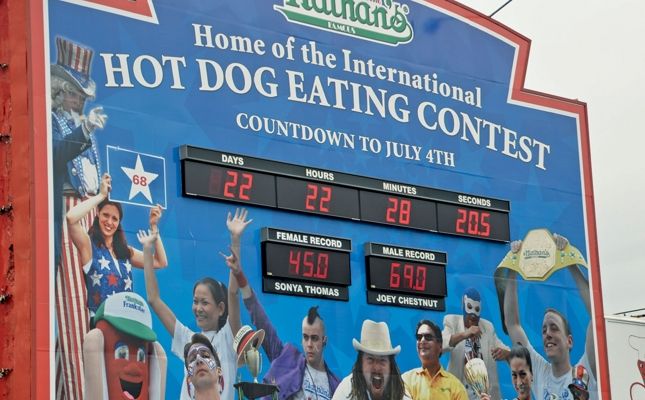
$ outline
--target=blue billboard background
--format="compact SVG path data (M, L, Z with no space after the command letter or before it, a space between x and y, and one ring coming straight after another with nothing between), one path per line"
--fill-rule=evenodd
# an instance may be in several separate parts
M165 159L166 207L159 227L168 257L168 267L157 272L161 295L182 322L197 330L191 310L193 282L208 275L227 284L229 271L218 252L228 252L229 237L225 223L227 213L234 210L237 204L182 197L179 146L187 144L231 153L403 183L509 200L511 240L522 239L529 230L543 227L567 237L584 255L586 247L578 124L576 117L508 102L516 48L504 39L425 3L406 1L414 36L410 42L393 46L292 23L274 8L278 1L215 2L154 0L158 25L63 1L49 1L50 62L56 63L55 37L64 37L94 50L90 74L97 87L96 99L85 107L102 106L109 119L104 129L96 134L101 158L106 160L108 145ZM300 321L310 306L318 304L330 338L324 358L339 377L348 375L356 357L351 338L359 338L363 320L387 321L394 344L403 347L397 361L402 372L418 366L413 329L421 318L441 323L445 314L461 314L461 296L467 287L476 287L483 296L483 317L493 323L501 339L509 346L511 341L503 332L492 273L509 249L508 244L249 206L252 222L242 240L242 257L247 277L283 340L300 346ZM352 239L350 302L294 297L262 293L260 230L265 226ZM445 313L367 304L363 244L374 242L446 252L448 294ZM560 271L544 283L522 285L520 311L523 316L541 316L546 307L557 307L569 317L574 337L582 338L590 318L568 273ZM481 93L478 105L343 69L343 58L349 50L353 58L421 75L437 76L434 80ZM305 138L253 130L243 121L254 116L350 134L356 139L353 146ZM488 130L494 124L549 146L541 161L535 145L530 162L505 154L504 135L513 135L498 127L493 145ZM168 355L167 398L177 398L183 377L183 363L170 353L170 337L155 316L155 330ZM124 203L124 226L129 244L140 249L135 232L148 226L148 208ZM382 114L366 111L365 86L408 99ZM224 70L233 64L231 79L215 90L206 90L197 59L217 63ZM386 140L421 147L419 160L386 156ZM449 134L465 113L473 121L484 121L479 145L472 135ZM196 46L195 24L210 27L213 40L229 41L227 48ZM230 40L234 35L264 42L264 54L233 50ZM439 119L439 111L445 109L445 128L430 129L420 121L418 105L430 101L437 109L425 108L427 119ZM312 51L311 42L322 55L335 55L335 68L303 60L302 45ZM507 363L497 363L504 398L514 396ZM454 166L428 161L425 157L430 149L454 153ZM260 84L243 89L243 70L253 74L265 66L275 72L261 75ZM275 57L270 45L287 43L293 40L293 59ZM347 89L338 98L327 78L353 83L358 95ZM537 322L524 327L533 344L541 342L541 325ZM146 297L142 270L134 269L134 291ZM290 97L289 73L302 78L300 92ZM363 148L360 136L382 143L381 152ZM583 340L575 341L571 360L577 360L584 350ZM321 82L326 100L313 94L316 78ZM122 70L109 69L121 61L127 65L129 84ZM275 96L262 95L270 83L276 86ZM162 57L175 57L175 72L171 60L162 65ZM215 81L215 69L208 69L208 79ZM242 306L242 323L251 323ZM402 108L410 111L407 119L401 116Z

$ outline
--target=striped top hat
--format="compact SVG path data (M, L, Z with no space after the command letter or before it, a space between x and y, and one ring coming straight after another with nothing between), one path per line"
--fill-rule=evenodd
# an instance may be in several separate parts
M71 83L81 92L90 97L94 97L96 89L95 83L89 76L91 60L93 55L93 51L78 44L63 38L57 36L56 40L57 54L57 63L51 66L51 72L53 76L57 76Z
M234 337L233 347L237 355L237 364L239 368L245 363L244 358L244 353L252 347L258 349L261 345L264 339L265 331L262 329L255 331L248 325L243 325Z

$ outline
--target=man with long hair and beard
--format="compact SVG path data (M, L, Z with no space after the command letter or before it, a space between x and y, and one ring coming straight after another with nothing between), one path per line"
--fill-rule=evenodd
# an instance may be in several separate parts
M388 327L385 322L376 322L369 320L365 320L362 326L360 342L353 338L353 348L358 351L357 359L352 370L352 374L344 378L336 390L332 400L412 400L406 394L405 387L394 356L400 352L400 346L392 347Z

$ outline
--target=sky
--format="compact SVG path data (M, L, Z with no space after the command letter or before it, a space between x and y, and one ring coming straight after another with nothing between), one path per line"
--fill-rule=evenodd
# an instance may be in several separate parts
M645 54L643 50L645 2L641 0L513 0L492 18L532 40L525 84L526 88L587 103L598 242L604 311L605 316L645 307L645 259L639 252L645 248L645 207L640 207L645 201L645 135L640 121L645 112L645 81ZM463 4L489 16L508 0L459 0Z

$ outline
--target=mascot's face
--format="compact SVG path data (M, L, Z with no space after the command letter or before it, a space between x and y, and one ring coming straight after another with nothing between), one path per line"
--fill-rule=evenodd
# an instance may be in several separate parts
M139 400L147 400L149 391L149 357L150 343L117 330L106 321L102 320L95 325L102 331L104 336L106 377L109 397L110 399Z
M471 326L477 326L479 323L481 311L481 302L480 298L479 293L466 293L463 297L463 314L465 327L468 328Z

